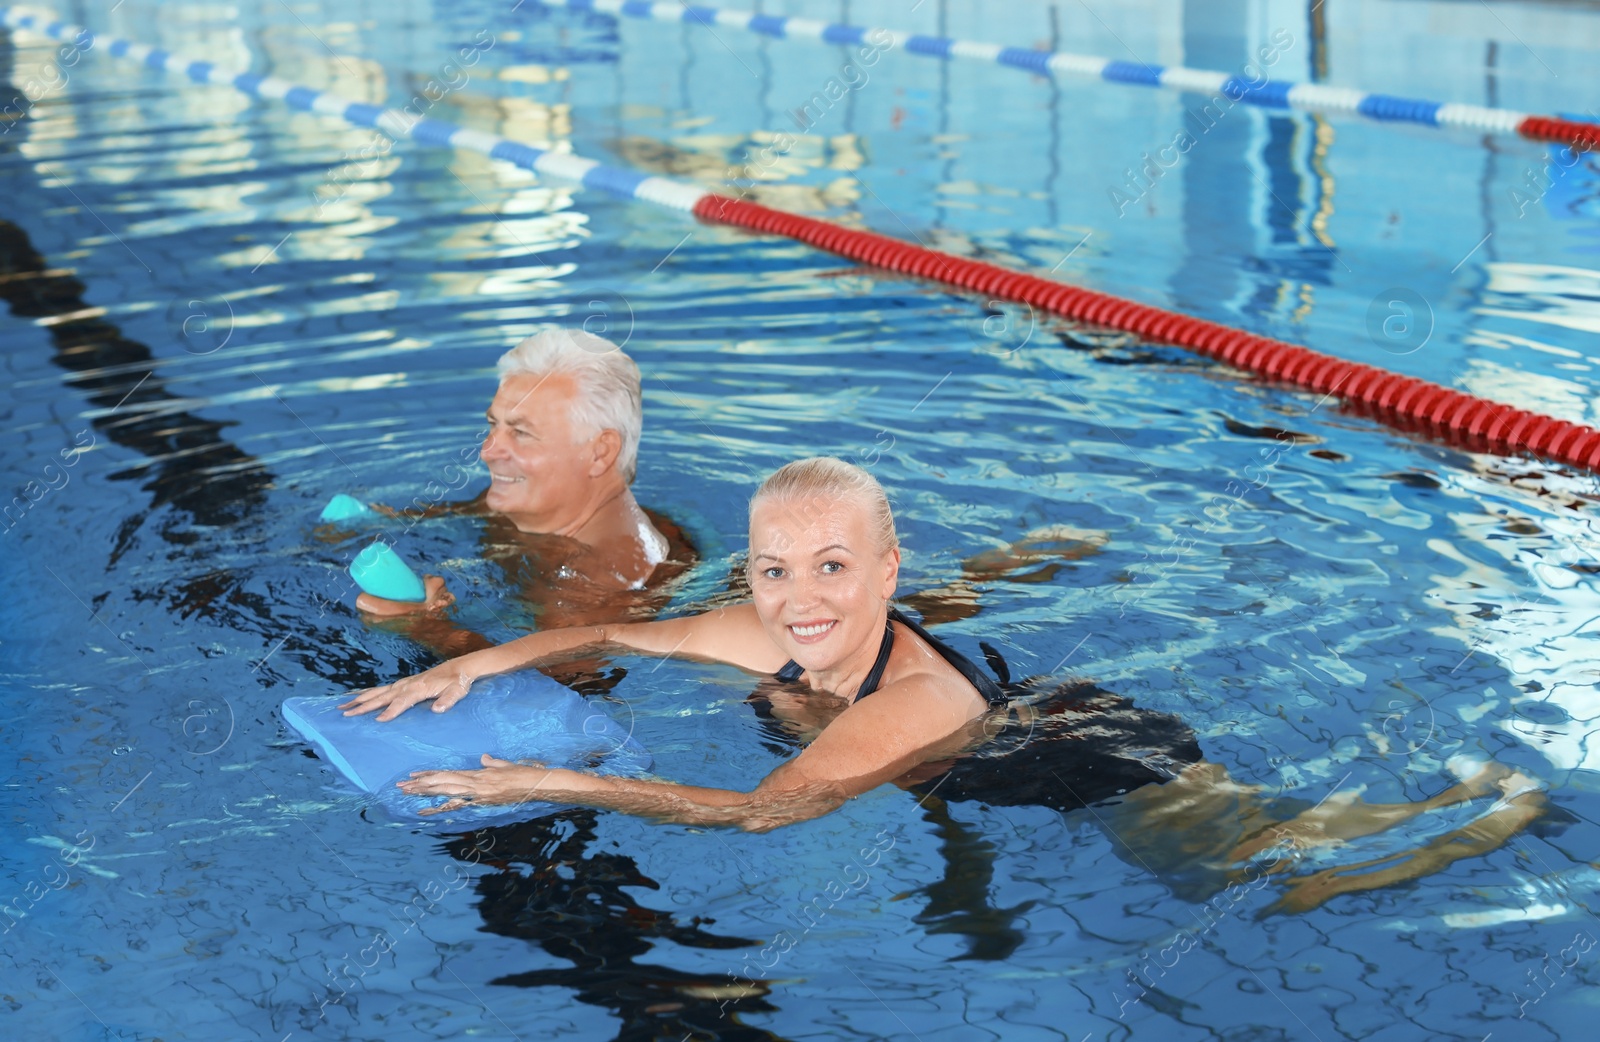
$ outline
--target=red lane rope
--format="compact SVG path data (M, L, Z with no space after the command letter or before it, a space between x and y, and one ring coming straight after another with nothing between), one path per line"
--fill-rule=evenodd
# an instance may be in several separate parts
M1069 319L1137 334L1147 339L1183 347L1270 380L1341 399L1351 408L1409 433L1420 433L1470 451L1531 455L1600 472L1600 431L1459 392L1442 386L1180 314L913 245L874 233L855 230L711 193L696 203L694 214L702 220L788 237L859 262L1029 305Z
M1519 134L1531 139L1567 144L1575 154L1590 151L1600 151L1600 125L1540 116L1529 116L1516 127Z

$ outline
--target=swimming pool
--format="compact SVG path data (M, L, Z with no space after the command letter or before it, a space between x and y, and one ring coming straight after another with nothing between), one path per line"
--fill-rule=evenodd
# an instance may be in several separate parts
M554 183L471 154L395 147L333 120L91 54L63 69L55 45L19 33L0 48L0 72L34 103L1 137L6 463L26 507L7 515L5 967L8 1033L60 1038L828 1038L1581 1038L1593 999L1596 808L1593 479L1422 442L1195 357L867 270L814 251ZM827 451L868 465L894 495L907 547L906 591L949 582L963 558L1050 525L1107 533L1101 553L982 585L980 614L940 629L964 647L994 640L1019 671L1071 671L1187 721L1232 776L1312 803L1357 786L1373 801L1416 800L1444 789L1451 755L1488 754L1540 781L1556 808L1544 828L1407 885L1344 896L1303 914L1265 916L1275 881L1216 916L1132 859L1096 813L953 802L945 812L884 788L816 821L761 835L705 831L577 810L467 840L416 832L365 814L277 719L283 698L369 684L428 662L413 644L355 619L341 569L360 543L319 541L313 516L334 491L411 503L476 443L498 353L551 321L624 338L647 377L639 500L691 527L705 557L678 606L719 590L742 539L744 502L762 474L796 455ZM1118 293L1594 425L1597 177L1529 141L1238 107L1159 177L1128 178L1179 132L1192 96L887 53L825 111L794 115L841 73L847 51L737 32L502 4L162 5L131 0L62 12L97 29L394 105L422 96L431 113L517 139L709 185L751 177L759 200ZM1236 72L1278 29L1291 35L1274 76L1577 116L1596 91L1594 13L1521 4L1017 4L1004 21L965 4L765 5L765 11ZM732 669L622 660L609 700L669 777L745 786L779 761L744 702L751 681ZM502 637L528 624L465 520L437 520L404 532L402 551L449 574L469 624ZM1350 864L1425 844L1483 813L1481 803L1432 813L1328 856ZM1422 298L1427 340L1384 333L1395 288ZM771 162L754 161L780 132L798 141Z

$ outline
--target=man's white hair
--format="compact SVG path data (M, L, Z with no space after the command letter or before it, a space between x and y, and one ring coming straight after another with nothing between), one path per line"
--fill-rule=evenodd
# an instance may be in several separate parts
M568 374L575 380L579 394L570 404L570 417L576 437L591 438L606 429L615 430L623 442L615 466L629 484L636 472L638 446L642 425L641 373L632 359L612 342L582 330L546 329L522 341L499 358L497 368L500 381L518 375Z

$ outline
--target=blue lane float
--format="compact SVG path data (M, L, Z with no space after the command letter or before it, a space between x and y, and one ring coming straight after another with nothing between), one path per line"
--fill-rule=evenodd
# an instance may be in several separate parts
M1401 122L1465 129L1482 134L1516 134L1528 139L1569 145L1576 151L1600 151L1600 128L1583 122L1504 109L1402 98L1341 87L1266 79L1269 49L1260 51L1262 69L1245 78L1227 73L985 43L673 2L641 2L637 0L533 0L545 7L747 30L778 39L809 38L830 45L872 44L877 49L900 49L930 57L986 61L1048 77L1062 74L1209 95L1218 108L1238 102L1269 108L1342 113L1381 122ZM125 39L112 39L104 46L107 53L204 84L228 85L258 98L281 100L300 110L337 117L349 123L428 146L473 151L548 176L683 212L692 212L711 192L705 188L609 165L569 153L555 152L440 120L424 118L271 77L222 66ZM87 51L98 41L92 32L38 8L0 7L0 25L42 34Z
M944 60L965 59L1004 65L1047 77L1063 74L1131 85L1156 86L1265 107L1341 113L1387 122L1403 122L1463 128L1482 133L1521 134L1530 114L1506 109L1409 99L1340 87L1266 79L1265 71L1292 40L1281 28L1258 53L1259 64L1245 67L1249 78L1223 72L1034 49L808 19L670 2L641 2L637 0L534 0L539 6L746 31L776 39L809 39L828 44L856 44L866 41L881 47Z
M468 806L444 814L423 816L420 811L444 804L444 798L405 795L395 785L415 771L477 769L483 753L514 761L534 760L546 766L590 770L609 775L639 775L651 767L651 757L624 727L582 696L534 670L478 679L463 700L444 713L435 713L426 705L415 707L391 722L379 723L376 713L347 718L338 707L349 699L347 695L291 697L280 706L281 717L342 777L366 794L393 820L463 830L527 820L558 808L553 804L529 802L513 806Z
M255 97L282 101L296 109L340 118L353 125L376 129L396 140L409 139L428 146L473 151L545 175L681 211L690 212L708 190L659 177L648 176L569 153L555 152L432 118L427 119L241 69L231 68L124 39L102 40L89 29L65 22L53 14L34 8L0 7L0 25L40 33L89 52L102 46L108 55L184 76L197 83L228 86Z
M1033 304L1052 314L1186 347L1273 381L1340 398L1410 432L1422 431L1477 452L1524 453L1593 470L1600 469L1600 430L1513 408L1370 366L1355 366L1328 355L1103 294L756 205L696 187L612 167L467 129L438 130L455 125L428 121L420 141L448 141L448 147L478 151L544 173L690 213L704 221L785 236L851 259L997 298ZM1179 89L1255 98L1255 103L1315 108L1306 99L1344 99L1324 106L1359 112L1364 102L1373 118L1413 119L1438 125L1472 126L1483 132L1511 129L1528 139L1568 144L1571 155L1600 150L1600 126L1565 119L1389 98L1319 85L1252 84L1221 73L1169 67L1153 71L1144 81ZM227 83L258 96L285 99L297 86L275 78L228 70L128 41L115 41L109 48L130 59L210 83ZM295 98L310 111L329 114L400 137L411 136L420 119L376 106L306 89ZM0 7L0 24L37 31L87 48L95 38L87 30L58 21L40 26L38 15ZM658 3L638 7L657 19L697 11L689 22L752 25L753 14ZM775 16L761 23L764 32L843 38L850 27ZM1051 53L1048 70L1103 73L1109 60ZM1004 47L957 42L936 49L954 56L985 56L999 62ZM579 8L622 12L619 0L583 0Z

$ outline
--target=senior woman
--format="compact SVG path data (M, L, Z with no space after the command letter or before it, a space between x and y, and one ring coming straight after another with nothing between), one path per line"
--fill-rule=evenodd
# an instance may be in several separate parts
M994 680L889 607L897 585L900 557L892 514L882 486L864 470L836 459L821 457L792 462L771 475L752 498L749 509L751 602L671 620L572 627L541 632L454 659L392 684L364 690L343 706L348 716L382 710L377 720L387 721L425 700L444 712L465 696L474 679L608 647L720 661L805 686L772 698L773 713L815 735L799 755L780 766L749 792L617 777L503 761L484 754L480 771L420 771L399 787L410 794L450 797L437 813L472 803L511 804L532 800L614 809L672 821L766 829L828 813L847 799L959 752L979 740L989 708L1006 700Z

